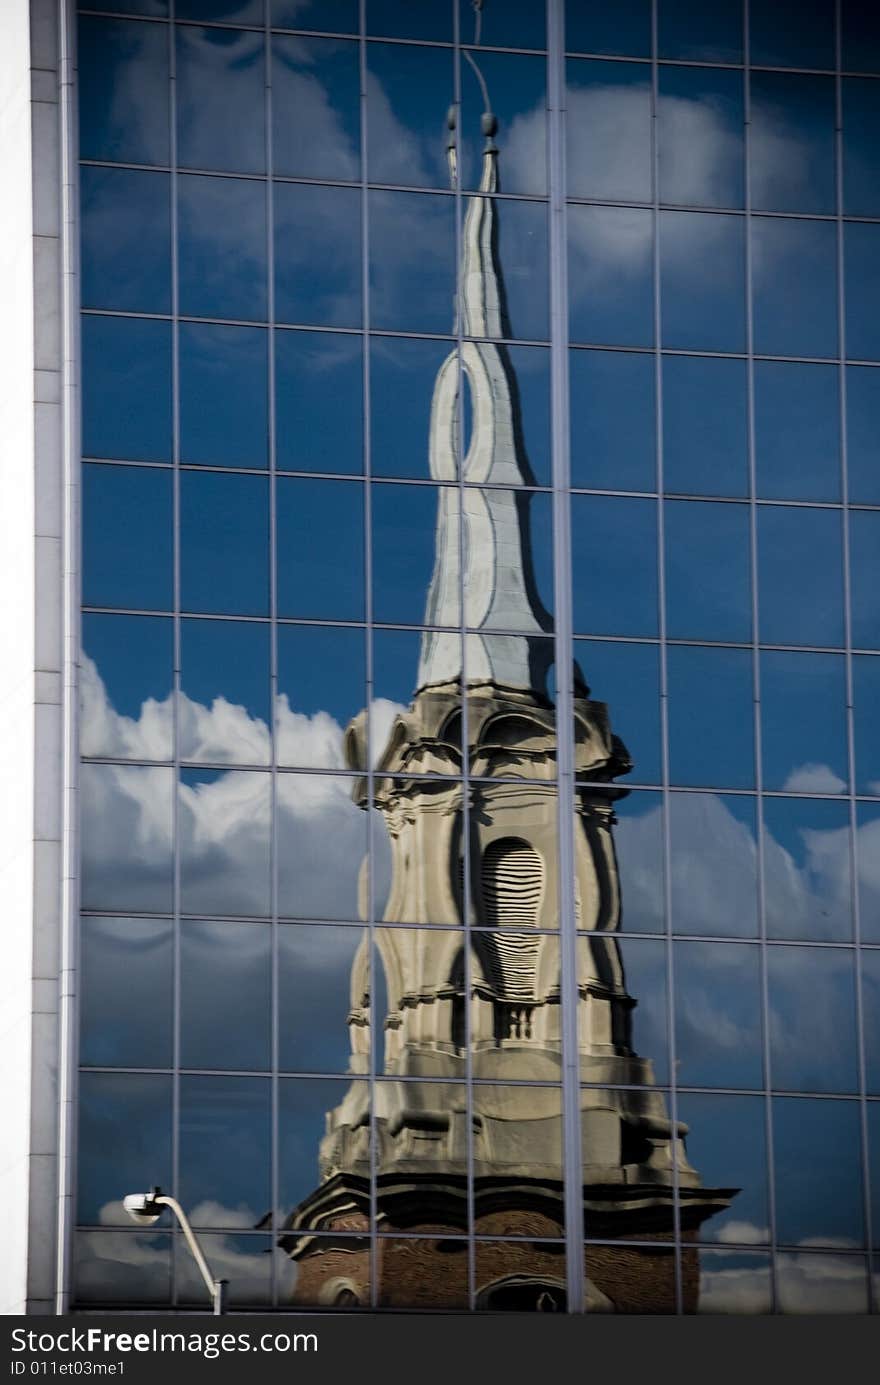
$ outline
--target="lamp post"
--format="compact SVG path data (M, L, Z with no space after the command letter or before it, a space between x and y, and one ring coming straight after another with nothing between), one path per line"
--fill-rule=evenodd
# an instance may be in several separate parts
M158 1220L164 1207L168 1207L176 1217L211 1298L214 1316L225 1313L227 1279L214 1279L194 1232L182 1207L176 1199L161 1192L157 1185L147 1193L126 1195L123 1200L123 1205L130 1218L141 1226L152 1225Z

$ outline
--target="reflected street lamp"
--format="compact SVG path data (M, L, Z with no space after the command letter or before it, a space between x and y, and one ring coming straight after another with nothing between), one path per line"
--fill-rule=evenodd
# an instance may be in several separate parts
M159 1219L163 1208L167 1206L176 1217L182 1229L188 1245L211 1297L214 1316L225 1313L227 1279L214 1279L194 1232L184 1211L175 1198L162 1193L157 1185L147 1193L126 1195L123 1200L125 1210L133 1221L142 1226L152 1225Z

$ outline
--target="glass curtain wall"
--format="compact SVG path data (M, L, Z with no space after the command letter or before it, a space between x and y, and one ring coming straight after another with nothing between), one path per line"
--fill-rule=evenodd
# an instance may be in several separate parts
M81 938L75 1307L199 1308L204 1291L182 1238L163 1219L147 1231L126 1222L122 1197L157 1185L183 1202L233 1308L632 1312L868 1312L872 1299L880 1165L880 600L880 176L880 24L859 0L630 0L610 6L595 0L122 0L80 6L78 29L82 339Z

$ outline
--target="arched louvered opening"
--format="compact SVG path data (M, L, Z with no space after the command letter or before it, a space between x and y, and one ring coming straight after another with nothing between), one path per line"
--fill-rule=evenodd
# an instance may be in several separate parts
M541 856L527 841L514 838L505 838L491 842L484 853L481 865L481 899L483 922L488 927L529 929L537 926L544 881L544 868Z

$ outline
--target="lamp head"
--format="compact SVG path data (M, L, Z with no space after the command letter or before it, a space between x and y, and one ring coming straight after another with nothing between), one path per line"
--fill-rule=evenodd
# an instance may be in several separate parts
M161 1190L157 1186L147 1193L131 1194L124 1196L123 1205L126 1212L133 1221L142 1226L153 1225L159 1220L163 1210L162 1205L155 1202Z

